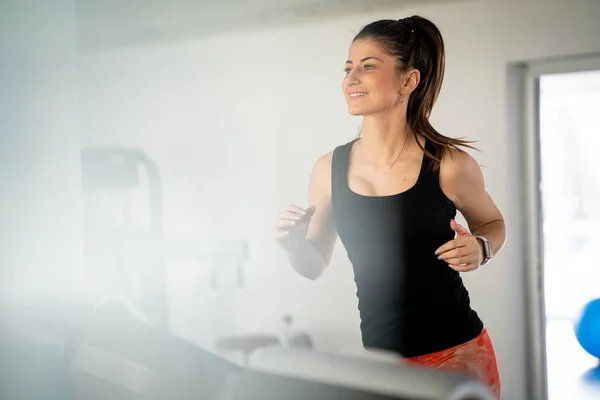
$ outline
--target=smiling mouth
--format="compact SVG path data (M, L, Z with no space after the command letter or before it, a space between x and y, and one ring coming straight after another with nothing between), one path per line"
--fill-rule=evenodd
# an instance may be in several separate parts
M351 98L359 98L367 95L369 93L365 92L362 92L358 93L350 93L348 96Z

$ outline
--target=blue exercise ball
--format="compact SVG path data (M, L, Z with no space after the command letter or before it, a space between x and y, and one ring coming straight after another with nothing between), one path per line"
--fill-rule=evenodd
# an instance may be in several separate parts
M584 350L595 357L600 359L600 298L598 298L589 302L585 305L579 318L575 324L575 333L578 341Z

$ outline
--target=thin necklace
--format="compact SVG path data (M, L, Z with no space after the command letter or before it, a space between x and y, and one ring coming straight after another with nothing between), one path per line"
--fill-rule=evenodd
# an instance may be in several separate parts
M405 148L407 140L408 140L408 135L406 135L403 145L401 149L401 150L392 163L383 173L386 174L390 171L399 159ZM359 144L360 146L360 141Z

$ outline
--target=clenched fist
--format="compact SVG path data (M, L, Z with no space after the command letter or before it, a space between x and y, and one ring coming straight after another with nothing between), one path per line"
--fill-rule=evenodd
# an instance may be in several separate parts
M287 250L293 250L299 246L305 238L309 227L310 221L315 211L315 207L314 206L304 209L294 205L290 205L283 211L279 215L276 222L275 231L276 239L281 246Z

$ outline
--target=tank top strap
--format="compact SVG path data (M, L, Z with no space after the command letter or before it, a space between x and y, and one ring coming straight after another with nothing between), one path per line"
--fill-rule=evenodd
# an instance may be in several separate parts
M348 180L347 182L350 154L353 143L358 139L356 139L343 145L336 147L333 152L331 169L332 201L334 201L341 194L345 193L348 189Z
M423 158L421 174L422 177L428 176L433 177L436 179L438 174L434 171L434 160L425 154L423 154ZM431 154L435 155L436 150L435 145L432 141L425 137L425 142L424 146L425 150Z

